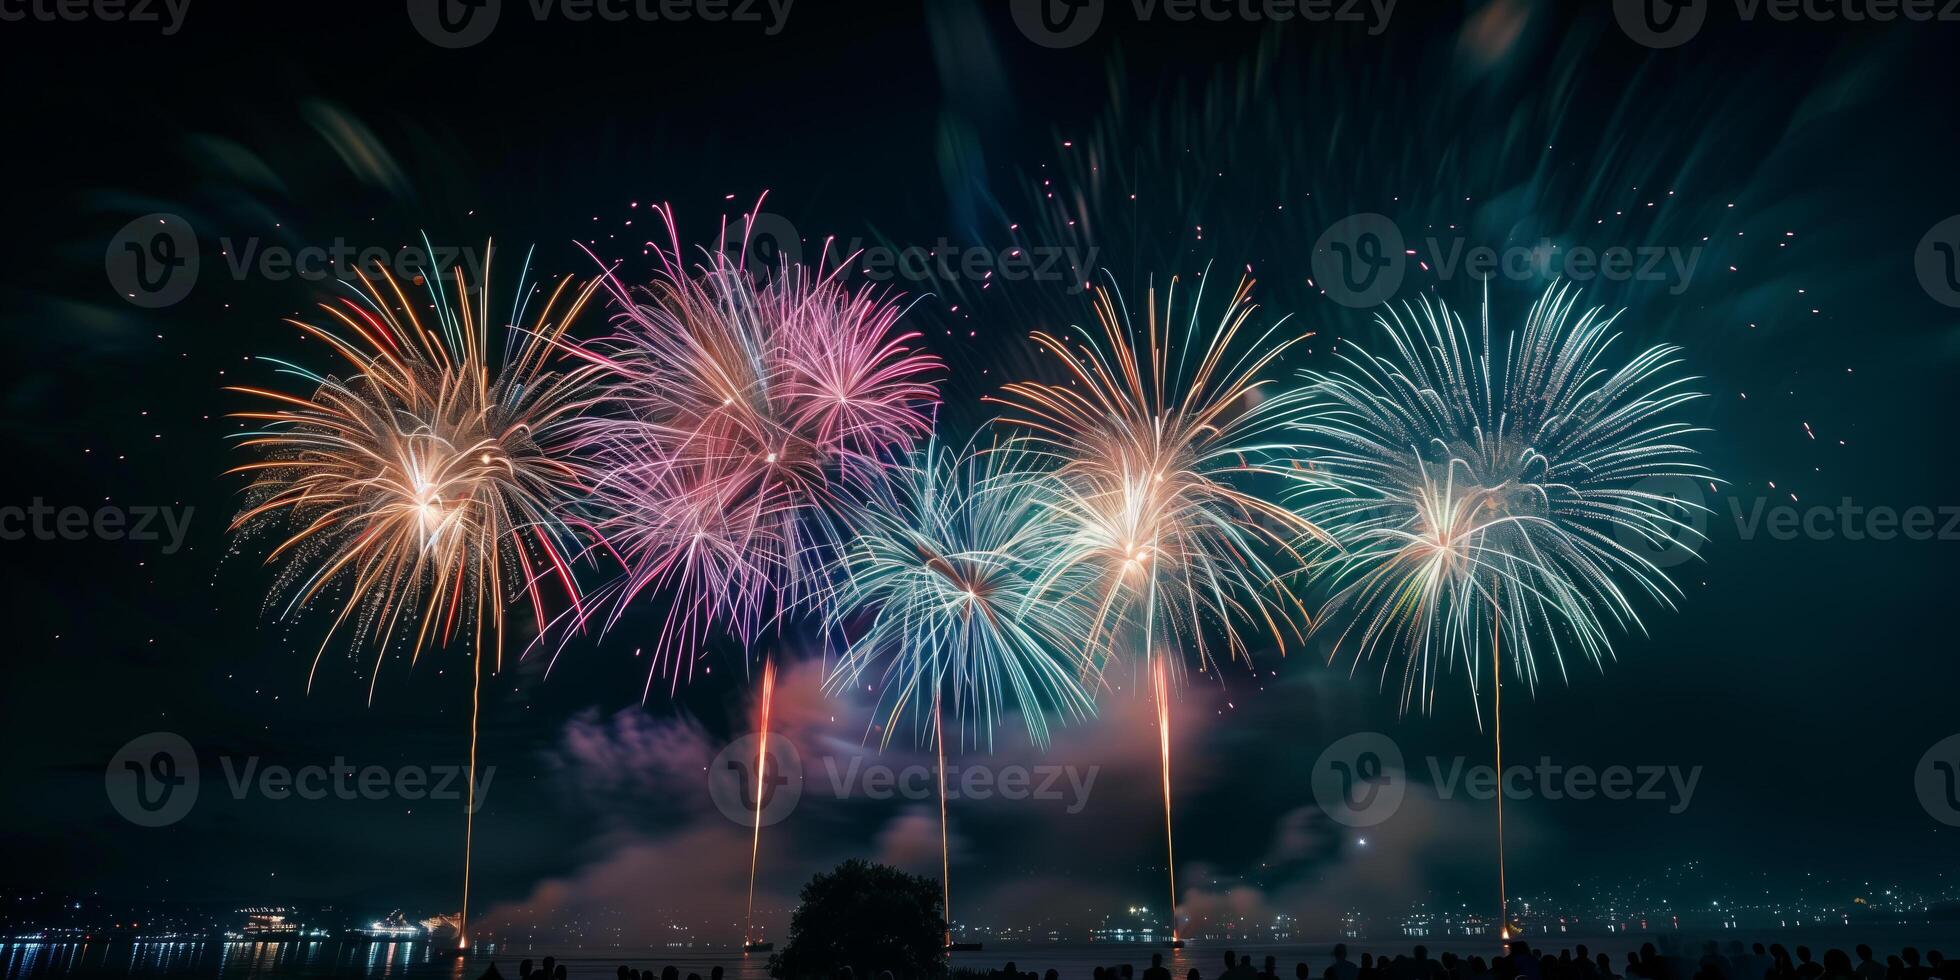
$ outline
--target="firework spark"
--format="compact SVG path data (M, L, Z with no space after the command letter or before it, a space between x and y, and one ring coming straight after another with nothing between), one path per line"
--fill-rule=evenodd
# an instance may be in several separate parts
M1659 345L1616 364L1614 322L1597 307L1575 315L1578 292L1555 285L1532 306L1521 330L1492 347L1487 294L1478 337L1440 301L1392 308L1377 317L1393 353L1380 357L1351 343L1343 372L1306 372L1310 391L1326 405L1302 427L1317 451L1313 461L1346 492L1317 498L1302 510L1335 532L1346 550L1326 555L1325 569L1339 585L1320 621L1343 623L1330 658L1352 641L1356 666L1385 644L1401 655L1402 706L1432 706L1439 672L1463 665L1475 701L1488 637L1494 720L1501 734L1501 657L1508 653L1516 676L1535 686L1539 654L1549 652L1563 677L1571 649L1598 665L1611 655L1610 627L1641 629L1633 598L1621 582L1671 608L1677 589L1647 555L1699 534L1689 522L1699 505L1665 493L1670 481L1710 479L1682 440L1699 430L1673 415L1699 396L1675 373L1679 348Z
M1200 321L1206 279L1201 277L1181 322L1177 279L1163 295L1150 289L1140 326L1113 288L1096 290L1097 332L1077 327L1074 342L1041 331L1033 335L1038 346L1064 363L1068 383L1011 383L1002 390L1003 422L1022 428L1032 451L1056 462L1062 490L1054 507L1071 532L1051 575L1090 574L1095 607L1089 643L1112 655L1132 649L1152 674L1161 648L1195 647L1201 671L1217 665L1205 635L1212 630L1224 638L1226 658L1250 656L1243 627L1268 635L1283 652L1289 635L1299 637L1306 610L1285 582L1303 559L1296 542L1324 536L1311 521L1269 499L1278 491L1317 480L1297 462L1305 451L1295 440L1313 401L1300 391L1273 392L1268 372L1287 350L1310 334L1286 336L1284 317L1262 331L1248 326L1258 308L1250 300L1251 280L1242 278L1214 327ZM1169 827L1168 761L1165 757L1166 822ZM1123 623L1135 624L1135 637L1118 636Z
M666 621L655 643L644 694L663 673L675 689L690 674L712 630L726 630L750 648L767 623L822 593L822 571L842 536L835 522L841 475L858 460L881 461L930 432L939 360L913 346L919 335L898 329L902 308L895 296L840 283L841 270L784 265L765 281L747 271L744 251L708 250L697 267L686 264L671 211L662 207L669 244L652 244L663 272L651 288L633 291L606 276L619 308L609 335L572 349L605 373L604 401L613 411L584 424L580 440L600 475L593 490L599 532L626 572L594 596L609 628L638 597L654 592L668 598Z
M1609 626L1641 628L1633 598L1621 580L1670 608L1678 589L1646 555L1698 534L1690 521L1699 505L1663 492L1669 481L1709 480L1682 440L1701 430L1672 416L1699 395L1675 372L1680 348L1662 345L1614 364L1615 316L1576 310L1577 291L1555 286L1534 303L1521 330L1493 349L1486 301L1479 336L1443 305L1424 300L1377 316L1393 353L1382 357L1349 343L1343 372L1306 372L1309 391L1326 404L1302 429L1316 447L1315 464L1345 492L1320 497L1302 509L1336 532L1346 551L1326 556L1341 587L1325 609L1344 624L1336 650L1351 639L1358 662L1387 641L1403 654L1403 704L1432 705L1438 673L1462 662L1474 692L1480 680L1482 640L1496 628L1520 679L1535 685L1540 654L1549 653L1563 677L1571 650L1598 665L1611 655Z
M865 501L851 512L854 532L839 561L839 583L830 603L829 626L837 632L867 614L869 621L849 644L826 683L834 690L856 683L866 671L883 664L882 741L887 744L910 707L916 725L923 725L935 700L944 697L961 724L962 743L969 723L976 739L991 743L992 732L1010 705L1018 711L1032 741L1047 744L1049 716L1080 717L1092 712L1092 695L1080 681L1096 669L1081 641L1088 627L1088 609L1081 594L1060 594L1047 579L1053 556L1065 549L1071 529L1057 518L1052 503L1059 489L1052 475L1032 468L1033 455L1010 446L956 453L934 445L870 483Z
M271 361L310 389L302 395L246 386L230 389L267 400L267 409L233 414L255 424L237 444L258 458L231 471L250 475L246 508L232 521L232 531L263 529L283 537L265 560L280 567L272 594L283 619L322 604L340 603L308 673L308 690L335 636L374 653L368 698L371 702L387 654L412 638L411 663L427 648L466 639L472 655L471 786L473 816L477 718L483 661L490 654L501 669L507 602L527 600L544 630L543 583L553 580L575 609L581 602L570 559L583 546L563 515L588 481L572 454L572 428L595 368L552 369L548 354L592 294L597 281L575 290L569 277L554 287L529 327L522 327L531 296L523 274L505 326L495 325L489 283L492 248L486 246L482 280L473 285L456 269L453 295L438 276L429 278L423 314L384 266L373 278L357 268L347 297L321 304L322 323L290 322L344 360L345 372L320 374L283 361ZM464 940L473 819L466 819Z
M1055 595L1043 584L1049 561L1065 547L1069 531L1049 505L1058 490L1051 476L1030 467L1031 456L1010 446L953 453L934 444L868 485L870 493L853 513L855 533L839 560L839 584L830 604L829 626L841 633L854 621L869 617L826 681L832 691L859 684L864 674L882 664L881 741L887 745L910 707L917 737L930 737L938 754L944 900L951 923L944 760L946 744L943 707L949 700L963 743L969 721L977 739L991 746L992 732L1011 702L1035 744L1047 744L1049 714L1078 718L1093 713L1093 696L1083 682L1097 667L1080 644L1090 621L1084 595Z

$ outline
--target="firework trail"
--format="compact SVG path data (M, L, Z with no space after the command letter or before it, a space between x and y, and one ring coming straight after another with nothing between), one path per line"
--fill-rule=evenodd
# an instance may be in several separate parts
M506 602L529 601L541 632L545 625L544 583L553 582L575 610L582 603L570 560L585 546L564 515L589 480L573 454L574 426L596 368L552 369L549 354L597 287L560 280L526 328L528 260L507 319L495 326L489 283L493 248L486 246L482 280L471 285L459 267L452 288L434 275L427 280L423 315L385 266L372 277L358 269L345 297L320 304L321 322L288 321L338 354L343 370L324 374L265 357L305 386L301 395L254 387L229 388L268 401L267 408L233 414L255 424L236 444L257 458L230 471L250 475L246 507L231 523L232 532L261 530L281 538L265 560L279 568L271 599L284 619L321 605L340 605L308 671L309 691L323 657L338 635L352 651L369 647L374 655L369 702L389 651L410 642L412 664L426 648L467 640L472 658L471 768L460 942L466 944L480 686L486 649L501 669Z
M1093 714L1093 695L1085 682L1098 668L1081 643L1091 620L1085 590L1063 595L1046 578L1054 555L1065 549L1070 531L1051 506L1061 489L1033 455L1012 445L952 452L934 443L875 480L851 515L854 534L844 549L826 623L833 633L854 633L825 684L832 692L860 683L866 672L881 670L882 687L878 711L881 745L888 745L909 709L916 739L930 738L938 752L943 878L950 940L950 890L944 786L944 709L949 701L961 743L971 735L991 747L993 731L1010 708L1018 711L1034 744L1047 744L1049 714L1073 719Z
M745 932L745 946L756 941L753 926L753 905L755 882L759 861L759 846L763 807L761 802L766 784L767 743L776 674L774 659L765 661L762 679L759 712L759 733L755 774L755 815L752 833L752 852Z
M647 289L628 289L610 275L604 277L619 309L606 336L570 348L604 373L601 399L609 410L581 425L580 444L598 474L591 497L604 546L626 569L619 579L597 591L585 610L609 628L642 595L664 595L668 607L653 652L643 697L663 673L674 690L690 675L712 631L724 630L750 649L769 621L810 604L823 590L822 573L842 536L835 519L844 472L876 474L878 467L852 463L884 460L930 432L939 360L913 346L919 335L899 329L899 299L867 288L849 289L840 280L841 268L782 266L765 280L748 270L746 248L705 250L693 267L686 263L671 211L661 207L669 243L649 243L662 268L658 279Z
M1346 550L1318 555L1337 587L1319 624L1342 623L1330 657L1352 643L1356 667L1385 644L1401 657L1402 706L1432 707L1438 672L1463 664L1475 699L1488 638L1495 716L1503 654L1526 685L1536 687L1539 655L1549 655L1564 677L1568 653L1576 652L1598 666L1611 656L1611 629L1642 629L1634 600L1641 593L1671 608L1678 589L1645 554L1700 535L1689 522L1700 505L1665 493L1666 481L1711 480L1682 440L1700 430L1673 416L1699 395L1676 372L1680 348L1662 345L1623 359L1616 357L1614 320L1599 308L1576 311L1577 291L1554 285L1533 305L1520 330L1492 344L1487 299L1476 336L1445 305L1426 299L1378 314L1389 354L1377 355L1350 343L1343 371L1305 373L1309 391L1325 405L1301 427L1317 466L1345 492L1312 499L1302 511L1335 533Z
M1098 288L1094 305L1101 329L1076 328L1072 340L1037 331L1034 342L1063 363L1068 383L1021 382L1003 386L1003 423L1019 427L1032 452L1055 463L1062 491L1053 507L1069 531L1067 546L1052 563L1053 577L1087 574L1093 611L1089 643L1109 656L1133 648L1151 675L1160 656L1182 670L1174 651L1195 646L1201 672L1218 666L1205 632L1222 634L1226 659L1250 655L1241 627L1269 636L1283 652L1288 633L1299 637L1306 610L1285 582L1304 559L1296 543L1325 536L1298 512L1270 501L1277 491L1319 484L1316 476L1298 462L1306 451L1296 440L1314 402L1302 391L1274 391L1269 371L1286 351L1308 335L1286 335L1284 317L1262 330L1248 326L1257 309L1250 299L1251 280L1239 281L1215 326L1200 321L1206 279L1202 277L1182 314L1177 278L1162 295L1149 289L1140 325L1114 288ZM1138 632L1127 640L1117 635L1122 624L1134 623ZM1167 753L1165 763L1167 844L1170 818ZM1160 705L1163 739L1168 739L1168 711Z

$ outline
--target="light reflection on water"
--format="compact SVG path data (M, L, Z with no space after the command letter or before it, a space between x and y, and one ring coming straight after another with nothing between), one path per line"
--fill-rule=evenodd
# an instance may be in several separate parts
M767 954L745 955L737 951L696 948L646 948L485 945L463 959L436 950L427 942L348 943L334 939L275 943L188 941L53 943L0 943L0 980L103 977L138 978L216 977L225 980L306 980L329 977L355 977L394 980L475 980L494 962L505 980L517 980L519 961L554 957L572 980L613 980L620 964L645 971L675 966L683 978L692 972L706 979L716 965L724 968L726 980L767 980ZM1140 976L1153 952L1163 952L1174 978L1196 967L1205 978L1218 977L1226 950L1278 960L1280 976L1291 977L1293 962L1308 962L1316 976L1329 961L1332 942L1271 944L1197 940L1181 951L1146 944L1080 943L990 945L983 951L951 954L954 969L991 970L1013 960L1021 971L1057 969L1062 980L1088 980L1095 967L1132 963ZM1815 930L1772 930L1705 935L1532 936L1533 946L1553 951L1579 943L1609 954L1617 965L1644 941L1658 939L1693 961L1705 939L1811 944L1818 951L1869 942L1883 954L1905 945L1940 949L1923 928L1903 930L1878 926ZM1426 943L1432 952L1491 955L1495 942L1463 937L1387 938L1349 941L1357 960L1360 952L1407 953L1416 943Z

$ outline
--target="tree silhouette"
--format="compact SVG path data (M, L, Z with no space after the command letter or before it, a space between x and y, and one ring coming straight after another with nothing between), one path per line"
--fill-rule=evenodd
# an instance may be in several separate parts
M830 980L848 965L860 979L871 980L887 969L899 980L943 977L945 970L945 930L939 885L933 878L912 875L891 867L852 858L830 872L816 874L802 890L800 904L793 914L787 946L770 959L770 974L779 980Z

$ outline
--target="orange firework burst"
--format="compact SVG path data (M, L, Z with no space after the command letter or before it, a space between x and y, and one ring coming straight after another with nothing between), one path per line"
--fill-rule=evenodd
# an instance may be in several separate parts
M1257 309L1250 299L1251 280L1240 281L1215 328L1204 330L1199 320L1205 282L1202 276L1180 326L1176 278L1162 300L1150 289L1140 328L1115 290L1098 288L1095 307L1101 331L1076 328L1076 343L1039 331L1033 340L1067 366L1068 384L1019 382L1003 387L1004 421L1027 429L1024 441L1055 460L1061 490L1051 509L1069 530L1067 544L1051 565L1050 580L1085 570L1099 583L1091 590L1097 610L1087 641L1107 662L1123 651L1120 626L1133 624L1136 654L1143 658L1156 698L1172 909L1170 931L1177 936L1174 851L1171 828L1169 670L1181 663L1157 650L1195 645L1201 669L1214 665L1205 637L1208 631L1222 636L1229 656L1250 655L1240 624L1252 624L1284 650L1288 632L1299 637L1306 610L1283 581L1303 564L1296 543L1326 535L1291 509L1269 502L1271 486L1319 482L1294 462L1301 456L1290 432L1313 406L1297 391L1269 393L1267 371L1303 334L1280 340L1284 317L1255 336L1246 326Z
M485 246L482 278L472 287L458 268L452 297L439 276L426 281L429 303L423 316L385 267L372 278L358 269L352 295L320 305L325 324L289 321L344 360L345 372L320 374L277 360L283 372L306 380L312 392L301 396L260 388L232 388L270 401L268 409L234 414L256 424L238 444L261 458L231 471L251 475L247 506L233 521L232 530L263 528L283 537L265 560L280 567L272 601L282 602L281 617L297 615L331 594L340 606L312 662L307 688L337 634L353 649L371 647L376 657L368 695L371 702L384 658L412 635L411 663L427 648L467 638L472 654L472 713L462 915L458 919L459 944L466 944L480 693L486 646L501 668L506 602L529 598L541 633L545 624L540 582L553 578L576 609L581 599L569 562L580 546L563 512L587 481L570 455L566 427L579 411L593 366L557 371L548 367L552 347L592 294L597 282L572 291L569 277L552 290L529 328L520 327L529 298L522 278L506 325L493 327L488 282L492 248Z
M552 578L575 605L579 594L569 560L580 548L562 510L587 481L569 454L567 432L595 367L550 370L550 350L597 285L573 291L568 278L554 288L529 328L518 328L527 298L521 285L509 326L491 327L487 248L483 281L472 287L457 268L451 295L438 277L427 282L430 306L422 315L385 267L373 278L359 270L353 295L320 304L326 323L288 321L341 356L346 372L320 374L280 361L273 362L313 387L305 396L246 386L229 389L265 398L270 408L233 414L258 424L238 444L262 458L231 470L251 475L247 507L232 522L233 531L276 523L285 535L265 559L282 567L273 596L284 599L281 617L304 611L334 589L340 608L309 672L309 689L321 657L343 629L350 648L372 647L377 666L398 641L413 635L412 657L465 636L477 652L489 644L501 658L505 602L528 597L543 627L542 581ZM493 346L502 351L501 368L493 366Z
M1024 440L1058 463L1063 491L1054 508L1073 531L1069 552L1053 568L1098 572L1098 611L1090 642L1116 650L1115 624L1138 621L1146 655L1157 636L1196 647L1201 668L1213 662L1202 627L1208 623L1225 641L1229 657L1247 652L1240 624L1253 623L1283 650L1289 633L1297 637L1305 609L1283 581L1301 565L1296 543L1326 536L1292 509L1270 502L1272 488L1319 483L1294 461L1303 456L1291 432L1312 405L1296 391L1269 392L1266 371L1308 333L1279 340L1284 318L1254 337L1246 325L1254 314L1249 280L1240 282L1216 327L1201 337L1202 278L1183 325L1176 324L1177 284L1174 278L1160 309L1157 291L1148 292L1145 321L1139 328L1118 293L1099 287L1095 304L1101 336L1079 327L1077 343L1040 331L1032 336L1038 346L1060 359L1070 375L1067 383L1016 382L1003 388L1004 421L1028 430Z

